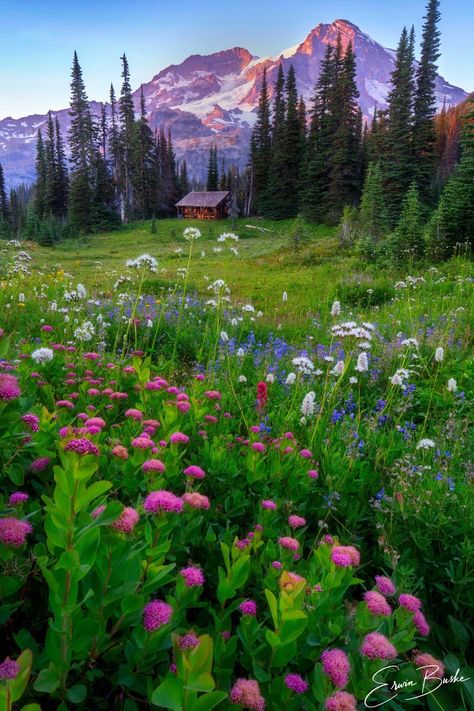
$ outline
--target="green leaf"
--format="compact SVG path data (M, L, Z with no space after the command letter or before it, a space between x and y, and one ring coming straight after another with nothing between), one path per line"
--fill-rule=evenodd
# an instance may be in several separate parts
M184 688L187 690L207 692L214 690L215 685L214 681L210 673L206 672L202 673L192 677Z
M173 711L182 711L183 695L183 685L181 681L175 677L169 677L153 691L151 698L151 702L159 707L172 710Z
M219 703L227 698L227 694L222 691L213 691L203 695L193 703L190 707L190 711L209 711L217 706Z
M279 634L282 644L286 645L296 640L303 632L307 625L308 621L307 616L301 611L298 610L282 614L282 621Z
M459 650L464 651L467 647L469 643L469 634L463 624L459 621L450 615L447 616L449 625L453 634L455 644Z
M87 693L87 689L84 685L78 684L67 690L66 696L71 703L77 704L81 703L85 700Z
M276 630L278 627L278 607L277 600L275 596L269 589L265 589L265 595L267 599L272 617L273 623Z
M26 704L28 705L22 707L21 711L41 711L41 708L39 704L35 703L30 703L32 704Z
M230 580L233 587L235 591L244 585L247 580L250 570L250 556L246 555L238 559L232 566L230 574Z
M76 497L76 509L81 510L85 508L96 498L102 495L112 487L112 483L108 481L96 481L84 491Z
M59 675L57 670L50 666L47 668L42 670L37 677L33 686L36 691L50 694L54 692L59 687L60 681Z
M30 676L33 658L32 651L26 648L16 660L20 667L20 672L12 682L10 682L11 698L13 702L19 700L27 687Z

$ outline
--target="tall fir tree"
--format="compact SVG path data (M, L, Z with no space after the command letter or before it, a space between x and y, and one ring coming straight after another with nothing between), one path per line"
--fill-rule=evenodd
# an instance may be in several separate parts
M70 186L68 215L71 226L76 232L83 233L88 232L91 227L91 213L93 198L93 174L95 158L94 137L94 128L81 69L76 52L74 52L72 72L70 111L71 122L69 132L70 159L72 166L72 172Z
M283 183L282 202L279 209L279 216L283 218L294 217L298 214L300 181L302 164L304 152L304 139L302 135L301 117L299 113L299 105L294 66L290 65L286 78L285 89L286 105L283 142L283 154L284 164Z
M57 214L58 209L57 202L57 183L58 175L56 157L56 140L54 123L52 118L51 111L48 115L46 136L45 143L46 184L45 199L45 215L49 217Z
M45 148L41 131L38 128L36 148L36 160L35 164L36 172L36 176L34 198L34 212L37 218L40 219L46 214L46 167Z
M0 221L7 223L9 219L9 206L6 191L4 172L2 164L0 162Z
M360 204L358 222L358 235L363 244L363 249L366 254L373 253L378 245L389 232L389 222L384 198L383 179L379 163L370 163L368 169Z
M119 173L121 158L120 141L119 122L116 95L113 84L110 85L110 125L108 139L108 149L109 159L115 195L117 199L120 192L120 177Z
M179 194L180 198L183 197L189 193L190 189L186 160L184 158L181 162L179 172Z
M326 218L333 224L337 223L345 205L353 206L357 203L361 190L360 174L361 124L359 113L358 102L359 93L356 82L356 58L352 43L349 43L344 56L340 55L339 41L336 46L333 84L332 91L332 111L333 133L331 137L329 163L329 182L326 203Z
M127 219L133 214L133 148L135 128L135 119L133 98L131 89L129 65L125 54L121 56L122 68L122 84L119 105L120 133L119 144L120 148L118 172L119 176L119 187L120 203L122 219Z
M157 183L154 160L154 137L147 120L144 95L142 84L140 94L140 119L136 122L133 146L133 166L132 178L134 213L141 219L150 219L155 213L157 207L156 203Z
M415 181L413 182L406 195L403 204L399 222L390 239L390 250L392 261L399 267L404 266L418 260L423 256L425 248L425 243L423 233L423 224L422 207L419 197L419 192Z
M416 75L416 88L414 104L413 141L414 175L419 188L421 201L428 205L432 204L434 195L434 176L436 153L436 136L434 122L436 107L435 87L437 72L437 61L440 55L440 33L438 27L440 18L439 5L439 0L428 0L422 35L421 54L420 61Z
M63 140L58 119L56 115L55 120L55 130L56 172L56 198L57 216L61 218L66 217L68 205L69 181L67 163Z
M394 71L391 76L392 87L388 97L388 124L383 153L381 154L382 168L385 178L386 203L391 224L395 225L399 219L402 201L413 179L412 133L413 117L414 81L414 28L408 33L404 26L397 49Z
M252 184L251 209L258 214L262 211L264 198L268 187L269 170L271 159L271 133L270 104L266 68L264 68L260 93L257 111L257 119L252 133L251 142L251 178Z
M286 113L285 90L285 78L282 64L280 63L274 89L271 159L268 181L268 186L264 200L263 212L266 216L278 219L282 216L283 205L285 201L285 138L286 130L285 119Z
M218 163L217 148L215 145L211 145L209 153L208 167L207 170L206 191L214 191L218 190L218 184L219 180L218 171Z

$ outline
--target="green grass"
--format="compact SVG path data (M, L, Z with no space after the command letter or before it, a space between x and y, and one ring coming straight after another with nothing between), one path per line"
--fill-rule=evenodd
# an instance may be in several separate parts
M277 221L243 218L237 220L233 230L239 235L238 256L233 255L227 246L218 254L213 253L213 248L221 246L216 241L220 234L231 229L230 221L207 223L190 221L164 220L157 221L157 234L151 234L151 222L132 223L123 227L119 231L63 242L53 249L35 246L31 249L36 267L48 269L56 263L97 292L110 290L118 275L123 273L126 260L147 252L159 260L159 273L147 281L147 291L159 294L161 286L175 282L177 269L186 266L189 244L183 239L182 232L186 226L197 226L203 235L194 245L194 253L189 280L190 289L205 295L209 282L219 278L224 279L229 286L233 301L243 304L249 302L264 312L267 320L279 322L283 291L287 291L292 321L299 322L305 320L307 311L317 311L336 295L337 286L346 274L355 268L355 258L340 252L334 227L307 225L307 239L297 252L291 243L289 237L293 220ZM207 256L200 257L202 250ZM288 307L285 311L288 321Z

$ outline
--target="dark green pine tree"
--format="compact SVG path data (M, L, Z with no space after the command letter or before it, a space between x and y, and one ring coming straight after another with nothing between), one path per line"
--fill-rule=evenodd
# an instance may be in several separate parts
M438 24L440 19L439 0L429 0L423 26L420 63L416 75L416 88L414 104L413 143L414 173L419 189L421 201L428 205L432 204L434 195L434 177L436 158L436 134L434 122L436 107L435 89L437 69L437 61L440 55L440 35Z
M251 168L252 184L251 209L253 212L260 213L263 207L263 201L268 188L269 166L270 168L272 146L270 112L270 104L267 80L266 68L264 68L257 112L257 119L252 133L251 142Z
M225 163L223 158L221 162L221 167L219 179L219 190L221 191L225 191L226 189L227 179L227 175L225 169Z
M430 257L438 259L446 259L452 256L458 248L462 251L467 249L472 253L474 246L474 97L469 98L468 110L463 118L461 133L461 160L445 186L438 207L433 216L427 231L428 250Z
M9 208L7 196L6 191L5 181L3 167L0 162L0 221L7 223L9 219Z
M334 130L331 140L329 163L329 183L326 201L326 219L333 224L338 223L345 205L353 206L357 203L360 193L360 171L361 125L358 103L359 94L356 82L356 58L352 43L349 43L343 58L339 60L337 54L339 49L336 45L333 87L332 88L332 118Z
M388 98L388 123L385 141L385 150L381 153L382 169L385 179L385 191L388 214L392 226L398 223L403 197L407 192L413 180L413 161L411 140L413 119L414 77L413 71L414 53L414 27L409 34L403 27L396 55L395 67L390 78L392 86Z
M120 218L115 208L115 193L112 178L110 173L99 142L95 150L94 172L94 180L92 196L90 229L94 232L102 232L115 229L120 225Z
M263 215L277 219L284 216L286 210L283 206L285 199L285 143L286 128L285 121L286 113L285 90L285 80L282 63L280 64L274 90L272 130L271 162L269 170L268 187L263 203Z
M219 176L218 175L218 167L217 146L211 145L209 153L208 167L207 170L206 191L217 191L218 189Z
M125 53L121 58L122 66L122 82L121 93L119 103L120 135L119 143L120 147L119 174L119 193L122 219L128 219L133 212L133 148L135 128L135 119L133 98L131 88L129 66Z
M299 112L299 105L294 67L290 65L286 79L285 89L286 107L283 142L284 164L283 185L282 201L279 212L280 216L284 218L295 217L298 213L301 172L305 145L305 140L302 134L302 119Z
M379 163L370 163L368 169L360 204L358 222L358 236L362 243L362 249L365 254L370 254L374 252L377 246L389 232L389 224L387 212L384 199L383 178Z
M91 213L93 198L93 175L95 159L94 138L94 127L81 70L76 52L74 52L71 87L70 115L71 121L69 132L70 160L73 167L71 176L68 213L69 222L73 230L80 233L85 233L91 230Z
M390 251L392 260L395 265L401 267L411 263L419 259L423 256L425 245L423 233L423 225L422 208L419 197L419 194L416 182L413 182L408 191L403 203L400 219L398 224L393 234L390 239Z
M139 219L150 219L156 211L156 195L157 191L156 176L154 168L154 137L147 121L143 85L140 92L140 117L136 124L133 145L133 165L132 178L134 213Z
M56 115L55 122L55 134L56 164L56 198L57 216L61 218L66 217L68 205L69 181L67 162L65 152L63 139L61 133L58 119Z
M188 194L190 190L188 174L187 169L187 164L185 159L183 159L180 164L179 177L179 194L181 198Z
M331 99L331 93L333 85L334 65L334 48L327 44L324 57L321 62L320 74L315 88L307 146L304 173L304 188L302 194L302 212L306 219L316 222L322 222L324 218L324 208L328 185L328 166L330 153L332 132Z
M110 91L110 125L108 139L108 147L109 159L114 187L114 190L117 196L120 190L120 181L119 170L121 158L120 141L116 97L113 84L111 84Z
M34 212L37 218L41 219L46 213L46 167L45 148L41 131L38 129L36 149L36 161L35 165L36 171L36 179L34 191Z
M46 172L45 207L44 214L48 217L57 215L57 178L58 174L56 162L56 140L54 123L50 111L48 114L46 137L44 145Z

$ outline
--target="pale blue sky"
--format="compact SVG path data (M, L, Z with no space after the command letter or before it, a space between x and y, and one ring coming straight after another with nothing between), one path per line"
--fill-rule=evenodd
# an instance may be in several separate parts
M384 46L395 47L403 24L415 24L419 41L426 0L356 0L241 0L230 2L219 0L77 0L50 0L25 2L20 0L0 0L0 118L10 115L16 117L66 107L69 99L69 74L73 50L77 49L90 99L106 100L110 82L120 86L120 55L125 51L130 63L133 88L149 80L165 66L181 62L188 54L198 53L205 54L241 45L258 56L273 55L302 41L311 29L320 22L330 22L339 18L350 20ZM441 0L442 56L439 63L441 73L449 81L468 90L474 90L474 2L467 0Z

